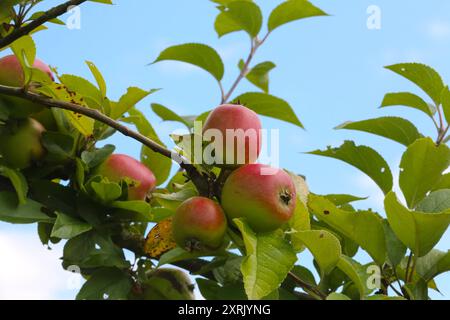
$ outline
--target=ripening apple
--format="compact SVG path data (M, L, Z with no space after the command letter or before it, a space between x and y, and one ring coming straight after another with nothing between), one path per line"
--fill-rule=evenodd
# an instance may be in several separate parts
M125 180L132 182L128 185L128 200L145 200L147 195L153 190L156 185L156 179L152 171L139 161L129 156L122 154L113 154L106 159L99 167L96 171L96 173L107 178L112 182L119 182Z
M289 220L292 216L296 206L296 191L294 183L289 174L282 170L259 164L250 164L241 167L231 173L223 186L222 193L221 203L227 216L232 220L236 218L244 218L251 228L257 232L265 232L272 231L280 227Z
M51 109L47 108L45 108L45 109L37 113L31 114L30 117L36 120L42 124L47 131L58 131L58 128L56 120Z
M141 297L145 300L195 300L194 289L195 287L187 274L181 270L170 268L159 268L151 273L150 277L143 285Z
M227 219L222 209L219 204L212 200L204 197L193 197L183 202L177 209L173 217L172 228L173 237L178 246L189 251L205 251L218 249L222 245L227 228Z
M20 62L15 55L8 55L0 59L0 85L15 87L23 87L25 83L25 76ZM1 95L0 98L8 109L10 118L19 119L28 117L30 114L39 112L43 110L44 106L21 98ZM41 61L36 59L33 65L33 67L45 72L53 81L54 78L52 72L48 65Z
M253 111L244 106L240 105L225 104L218 107L211 112L207 118L203 127L203 134L206 139L219 142L218 148L215 149L216 165L223 167L233 167L256 162L260 154L262 141L261 134L262 125L258 115ZM216 133L220 133L221 138L217 140L210 137L215 135Z
M42 159L45 154L45 150L41 142L41 137L45 129L39 122L28 117L27 119L17 120L6 126L2 127L2 130L0 134L0 154L5 162L11 167L19 169L24 169L29 167L34 162Z

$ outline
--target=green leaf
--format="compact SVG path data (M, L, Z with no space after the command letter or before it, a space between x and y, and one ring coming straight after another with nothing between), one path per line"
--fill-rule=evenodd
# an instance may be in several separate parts
M221 286L215 281L200 278L196 279L198 287L203 297L208 300L247 300L246 294L244 290L243 285L238 283Z
M265 93L252 92L248 93L245 93L232 100L236 101L257 113L261 115L270 117L291 123L300 127L303 128L302 124L295 113L290 105L285 101L277 97Z
M67 241L66 245L64 247L63 259L66 266L72 265L76 265L82 268L110 267L127 268L130 266L129 262L125 260L124 254L122 249L115 245L109 237L104 236L97 234L92 231L89 231L81 234Z
M357 287L360 295L360 299L369 294L371 290L368 288L367 283L368 275L366 271L366 268L357 262L350 258L345 256L341 256L341 258L338 263L338 268L348 276Z
M189 252L181 248L177 247L163 254L160 258L158 263L158 267L168 264L172 264L176 262L208 256L219 256L225 254L222 252Z
M249 70L246 74L246 79L256 86L261 89L266 93L270 92L269 91L269 72L277 66L272 62L268 61L264 62L258 64ZM240 59L239 66L242 72L244 66L244 61Z
M450 189L450 173L445 173L447 174L443 174L439 179L436 185L433 186L432 191L434 191L444 189Z
M103 268L94 272L83 286L75 299L80 300L123 300L127 299L132 287L132 280L129 274L125 271L120 270L116 268Z
M2 0L0 3L0 21L9 17L12 15L12 7L21 2L21 0ZM8 22L10 21L6 21L4 22Z
M333 203L326 199L316 195L310 194L309 198L308 205L312 213L320 219L358 244L380 265L384 263L386 256L386 246L382 221L381 217L375 213L370 211L349 212L337 208Z
M385 301L390 300L408 300L403 297L392 297L384 295L378 294L377 295L373 295L365 298L365 300L387 300Z
M270 15L268 23L268 28L270 32L280 26L293 21L311 17L320 16L326 16L327 14L323 11L309 2L305 0L290 0L284 2L274 9Z
M104 203L109 203L119 198L120 197L122 193L122 189L119 184L105 181L97 182L94 181L90 183L90 186L94 192L96 197L101 201Z
M440 179L442 172L448 168L450 164L450 150L447 145L441 145L437 146L430 138L422 138L411 144L403 155L400 166L401 170L399 180L400 187L405 197L409 208L413 208L418 204Z
M95 120L83 115L66 110L63 110L64 114L68 119L70 122L83 136L88 137L92 135L94 131L94 128Z
M166 60L171 60L185 62L199 67L210 73L218 82L223 78L224 72L224 65L220 56L213 48L203 44L189 43L170 47L164 50L153 63Z
M331 233L324 230L311 230L307 231L303 231L297 232L297 239L301 240L308 249L311 252L320 268L322 275L328 274L335 268L341 257L341 246L339 240Z
M414 83L424 91L434 102L436 106L439 106L441 101L441 95L444 85L442 79L438 73L433 69L423 64L415 63L402 63L385 67L388 69L400 75Z
M253 2L249 1L232 1L224 7L222 11L218 16L215 22L215 29L219 36L219 37L232 32L243 30L247 32L250 36L252 38L256 37L261 29L263 17L259 6Z
M327 194L329 195L325 195L324 197L332 202L337 206L342 206L340 205L348 204L352 202L364 200L368 199L366 198L368 197L362 198L364 197L359 197L351 195L343 194Z
M397 93L390 93L386 94L382 103L380 107L400 106L404 106L414 108L426 113L429 117L433 117L434 113L437 111L420 97L412 93L406 92L399 92Z
M51 162L58 162L60 163L71 158L75 141L74 140L73 136L67 134L56 132L47 131L42 134L42 143L47 151L46 155L45 160Z
M448 86L445 86L442 91L441 96L441 103L442 109L444 113L445 118L448 124L449 122L450 124L450 90Z
M31 36L29 35L25 35L13 42L10 46L13 52L20 62L24 73L25 84L27 84L31 78L31 68L35 60L36 54L36 46Z
M398 238L419 257L426 255L437 244L448 227L450 223L450 209L439 213L427 213L416 211L411 211L402 205L394 192L390 192L386 197L384 203L387 216L390 226Z
M29 224L37 222L51 222L54 220L41 211L42 205L34 201L29 199L23 204L19 204L18 199L15 193L8 192L4 191L5 192L0 192L0 221L16 224Z
M118 103L114 104L112 110L111 108L111 113L110 117L114 119L114 120L118 119L135 106L139 102L151 94L159 90L153 89L148 91L135 87L129 87L124 95L122 95Z
M141 150L141 161L153 172L155 176L157 181L157 185L163 184L169 177L172 165L172 159L166 157L160 154L153 151L147 147L143 146ZM165 146L159 138L156 132L150 123L141 112L134 108L129 110L130 118L128 121L134 124L140 133L158 143L162 146L165 147Z
M81 154L81 158L84 163L90 168L94 168L102 163L113 153L115 149L115 145L106 145L101 148L91 151L85 151Z
M319 150L308 152L311 154L333 158L343 161L357 168L369 176L381 189L385 194L391 190L393 185L393 177L388 164L376 151L369 147L365 146L356 146L353 141L345 141L344 144L337 148L329 148L323 151Z
M98 88L89 81L81 77L73 75L66 74L59 77L60 81L71 91L75 92L85 98L89 98L94 100L97 105L101 105L102 101L102 97L101 93Z
M441 251L437 250L431 250L428 254L422 257L417 259L416 266L416 271L419 276L427 282L431 280L437 276L443 273L450 271L450 249L446 252Z
M115 208L124 210L126 212L120 212L120 220L130 219L132 221L146 222L150 222L154 219L151 212L151 208L150 204L144 201L115 201L110 205Z
M187 187L177 192L168 194L160 193L153 193L153 197L164 207L169 209L176 210L181 203L186 200L197 195L198 195L198 193L195 189L194 187Z
M333 292L327 296L326 300L352 300L349 297L341 293L339 293Z
M290 237L292 244L293 248L298 252L302 251L304 248L303 246L304 244L301 237L299 231L310 230L310 215L306 206L302 201L298 198L296 207L293 216L289 222L289 227L291 228Z
M298 253L304 249L304 245L302 239L298 237L299 233L297 231L311 230L310 215L306 205L309 193L309 189L304 179L300 176L286 170L286 171L291 177L295 185L296 189L297 199L297 204L293 216L289 221L289 226L291 230L290 235L290 239L293 247Z
M395 268L396 266L400 264L403 258L405 257L407 249L405 245L400 241L390 226L387 220L383 220L383 224L385 235L386 240L387 260L391 266Z
M241 269L244 279L244 285L247 295L250 300L256 300L261 299L268 295L278 288L292 268L297 259L294 251L290 245L282 238L274 234L268 234L256 235L241 219L235 219L234 221L238 227L242 234L246 250L246 256L242 262Z
M173 121L178 122L183 124L189 129L192 125L190 122L186 121L186 119L180 116L168 108L160 104L154 103L152 105L151 103L152 110L164 121Z
M443 189L433 192L432 192L417 205L416 210L418 211L430 213L438 213L450 209L450 189Z
M64 214L58 212L56 221L51 233L51 237L54 237L64 239L70 239L75 237L92 229L92 226L80 220Z
M345 129L356 130L370 133L390 139L406 146L408 146L418 139L422 137L417 128L408 120L398 117L381 117L379 118L366 120L355 122L347 122L337 127L336 129Z
M20 170L8 168L0 165L0 175L5 177L9 179L15 190L19 201L19 204L25 204L27 201L28 188L28 184L26 179L24 175L20 172Z
M96 81L102 97L106 97L107 92L107 88L106 83L101 73L94 63L89 61L85 61L88 66Z

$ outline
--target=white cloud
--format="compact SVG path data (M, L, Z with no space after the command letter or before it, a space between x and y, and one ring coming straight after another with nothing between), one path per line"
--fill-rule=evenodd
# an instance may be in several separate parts
M40 299L50 299L73 298L76 291L70 286L74 279L74 275L62 269L60 257L62 256L62 245L56 246L50 250L43 246L36 235L29 232L10 232L3 229L0 234L0 255L1 259L0 268L0 300L23 299L27 300Z
M440 40L446 39L450 37L450 23L449 21L439 20L433 20L428 23L426 27L426 31L428 35L432 38Z
M217 49L218 52L221 57L225 63L230 62L230 63L234 63L240 58L246 54L247 54L249 45L246 42L242 41L235 41L224 45L220 45Z

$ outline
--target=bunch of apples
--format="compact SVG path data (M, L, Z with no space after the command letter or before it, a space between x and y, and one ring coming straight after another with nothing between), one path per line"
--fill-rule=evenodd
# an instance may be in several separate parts
M241 105L224 104L218 107L210 113L203 128L204 133L211 129L220 131L223 141L218 144L223 146L223 150L218 151L224 159L229 152L234 152L234 163L229 163L218 165L224 170L232 171L226 180L221 191L220 202L204 197L194 197L183 202L178 208L173 218L173 236L178 246L190 251L207 251L221 248L227 229L228 224L232 224L233 219L243 218L254 232L270 232L282 227L292 216L296 206L296 192L294 182L288 173L282 170L256 163L261 150L261 121L255 112ZM247 136L244 144L230 143L230 139L226 140L227 134L238 130L244 131L251 130L259 134ZM237 155L240 151L243 155L244 163L238 163ZM258 150L255 157L250 150ZM235 150L239 147L244 149ZM221 163L225 163L222 158Z
M221 247L229 224L236 218L243 218L255 232L270 232L283 226L292 216L296 206L296 192L294 183L289 174L282 170L256 163L261 150L261 121L255 112L241 105L224 104L218 107L210 113L203 127L204 134L207 130L217 130L223 135L222 150L215 150L224 158L231 153L235 154L232 163L217 165L223 170L231 171L221 189L220 200L197 196L184 201L177 209L173 218L172 231L174 239L179 246L190 251L214 250ZM46 152L41 141L42 134L48 128L54 129L55 125L51 110L43 106L15 97L0 96L1 107L8 115L8 120L1 126L0 137L0 157L8 166L19 169L28 168L44 157ZM103 176L113 183L128 180L134 181L128 187L128 200L145 200L156 186L155 175L144 165L134 158L121 154L112 154L95 170L95 174ZM12 55L0 59L0 84L15 87L24 87L24 73L20 63L16 57ZM227 134L237 130L252 130L257 133L246 138L244 144L232 143L226 139ZM53 79L53 75L49 67L40 60L35 60L34 67L46 73ZM238 163L236 155L243 154L244 163Z

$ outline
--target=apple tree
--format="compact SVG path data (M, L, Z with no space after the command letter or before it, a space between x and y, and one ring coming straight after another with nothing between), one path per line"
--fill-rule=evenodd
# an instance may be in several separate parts
M188 63L207 71L217 83L221 94L220 106L195 116L181 116L160 103L152 103L151 108L162 120L179 122L190 134L172 136L174 148L167 147L137 105L157 91L130 86L117 102L108 98L108 85L94 62L85 61L95 82L75 75L61 74L36 58L35 33L64 23L59 17L73 6L82 5L87 0L70 0L46 11L37 11L35 6L43 0L5 0L0 3L0 51L10 50L13 54L0 57L0 220L14 224L34 224L44 246L64 242L62 267L69 271L78 270L86 280L76 299L194 299L193 289L196 285L205 299L281 299L292 300L331 299L346 300L429 299L429 290L439 290L434 278L450 269L450 253L434 249L450 224L450 176L446 172L450 163L450 151L447 145L450 119L450 91L436 71L423 64L407 63L385 67L423 89L424 97L407 92L387 93L381 107L401 106L418 109L433 121L437 131L434 136L420 133L413 123L401 117L384 117L341 124L338 129L362 131L396 141L405 149L400 166L399 183L402 195L393 192L394 178L388 163L374 148L346 141L339 147L313 151L309 154L342 160L368 175L384 193L384 212L354 209L352 203L363 199L347 194L320 195L309 190L304 178L289 171L255 163L261 148L261 116L274 118L304 128L290 103L269 93L269 73L276 65L270 61L254 64L254 58L272 34L291 22L309 18L326 17L327 13L307 0L286 0L265 17L256 2L239 0L212 0L218 11L214 28L220 38L236 31L249 35L250 51L238 64L236 80L227 87L223 80L225 66L216 49L201 43L189 43L168 47L159 54L153 63L170 60ZM216 140L205 139L206 128L219 131L254 129L258 133L230 149L227 143L209 152L210 158L198 160L197 154L204 155ZM115 146L104 142L114 134L122 134L142 144L140 160L115 153ZM235 90L245 80L255 85L255 91L236 95ZM297 258L304 249L312 253L314 270ZM235 151L243 153L242 163L231 157L231 162L209 161L227 157ZM372 259L370 263L358 262L355 255L362 250ZM110 0L90 0L101 5L112 4ZM260 174L265 169L273 172L268 175ZM251 146L256 146L252 157Z

